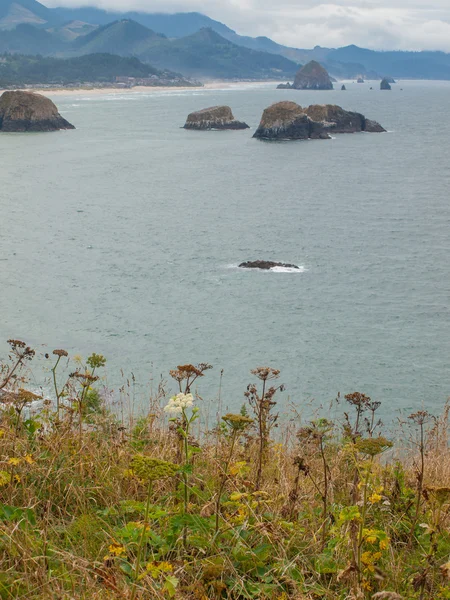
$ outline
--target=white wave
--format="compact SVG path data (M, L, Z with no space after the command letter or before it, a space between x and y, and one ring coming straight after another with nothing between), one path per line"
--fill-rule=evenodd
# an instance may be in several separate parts
M298 268L288 267L274 267L268 271L278 273L295 273L297 274L305 272L307 270L302 266L298 266Z

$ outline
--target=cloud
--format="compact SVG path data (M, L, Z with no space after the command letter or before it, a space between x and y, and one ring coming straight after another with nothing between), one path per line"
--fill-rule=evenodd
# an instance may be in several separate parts
M120 11L137 10L148 12L177 12L198 11L223 22L243 35L265 35L282 44L308 49L316 45L335 47L353 44L376 49L425 49L450 51L450 0L358 0L333 0L328 3L318 0L264 0L50 0L43 0L47 6L68 6L93 5L103 9Z

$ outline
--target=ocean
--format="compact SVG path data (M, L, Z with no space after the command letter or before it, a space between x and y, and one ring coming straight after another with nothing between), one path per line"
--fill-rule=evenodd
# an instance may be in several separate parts
M209 362L215 367L199 382L198 391L213 410L220 390L222 409L237 410L242 404L251 369L265 365L280 369L286 391L277 396L281 413L293 404L307 412L311 404L327 406L339 394L361 391L382 402L380 413L387 421L423 407L439 414L450 392L450 275L450 166L446 148L450 135L450 82L401 81L389 92L380 92L378 82L346 83L347 91L313 92L275 89L275 84L235 86L231 88L100 94L87 92L50 96L77 130L46 134L0 134L0 206L3 217L0 241L0 356L6 356L8 338L21 338L43 353L63 347L73 354L103 353L108 359L106 385L117 392L127 377L136 381L136 405L143 409L162 375L170 389L169 369L185 363ZM286 98L305 106L315 103L335 103L380 122L388 133L337 135L331 140L269 143L251 139L265 106ZM218 104L230 105L237 119L248 122L250 131L198 132L181 129L189 112ZM264 272L238 269L239 262L260 259L299 264L299 271ZM40 359L31 370L32 383L41 385Z

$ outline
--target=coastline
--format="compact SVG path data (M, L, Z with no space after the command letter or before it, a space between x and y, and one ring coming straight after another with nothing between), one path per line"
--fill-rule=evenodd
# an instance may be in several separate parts
M86 93L98 95L109 94L125 94L148 93L167 92L194 91L219 90L229 90L245 87L261 87L279 83L279 81L269 81L244 81L240 82L218 81L213 81L205 83L202 87L184 86L136 86L132 88L120 88L110 87L98 88L92 87L64 88L39 87L27 88L17 88L23 91L28 91L43 94L49 94L53 96L63 96L78 95L81 93ZM9 90L0 89L0 94Z

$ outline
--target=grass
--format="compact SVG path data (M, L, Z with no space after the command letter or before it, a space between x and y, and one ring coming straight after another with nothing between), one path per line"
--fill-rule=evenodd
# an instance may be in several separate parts
M31 389L26 375L35 352L20 340L10 340L10 357L0 367L0 599L153 599L366 600L450 599L450 455L448 447L448 407L439 418L422 411L411 415L400 434L411 438L410 453L397 456L377 417L380 405L358 391L345 396L347 410L341 424L320 417L308 423L293 423L295 434L275 435L280 372L266 367L254 370L241 413L224 415L213 429L199 434L202 412L201 399L191 392L208 376L209 365L182 365L170 373L179 391L171 400L161 392L144 417L126 419L108 410L97 386L106 360L95 353L86 360L71 359L64 350L56 350L49 358L48 381L53 388L51 399L40 398Z

